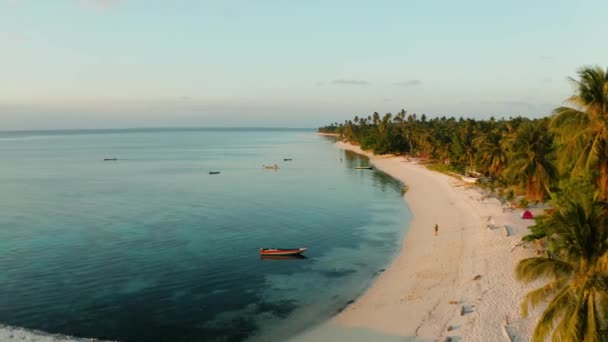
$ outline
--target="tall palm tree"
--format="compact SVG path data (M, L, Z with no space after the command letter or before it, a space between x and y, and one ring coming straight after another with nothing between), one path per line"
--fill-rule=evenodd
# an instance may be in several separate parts
M545 120L538 123L534 122L529 122L521 125L515 135L511 137L512 141L510 146L511 154L509 161L509 166L505 171L505 176L525 187L528 200L535 201L543 201L545 193L550 193L550 186L558 177L558 172L554 162L553 151L553 136L548 132Z
M590 170L596 172L600 198L604 199L608 198L608 69L603 69L599 66L586 66L578 70L579 79L569 78L576 89L576 93L565 101L574 107L560 107L554 110L554 116L550 126L557 132L562 147L562 151L565 156L563 166L568 172L572 170L579 172L583 170Z
M410 155L414 155L414 142L416 138L416 131L417 125L416 118L416 114L409 114L405 120L404 118L404 122L401 128L401 137L404 141L407 148L407 151ZM403 115L407 113L402 109Z
M507 163L507 150L503 146L503 136L500 130L495 128L481 133L473 139L473 143L477 148L477 152L476 156L477 162L481 167L489 172L490 177L494 177L504 169Z
M378 125L380 121L380 116L378 112L374 112L372 117L373 119L373 123L374 125Z
M425 157L428 157L431 153L433 149L433 135L432 128L427 126L427 124L421 121L417 126L415 133L416 141L416 145L418 146Z
M529 307L533 308L544 302L548 302L538 321L533 334L533 341L544 341L551 334L553 341L575 341L598 342L602 340L602 332L605 332L608 315L608 234L608 217L605 209L606 203L593 200L587 193L580 193L575 202L571 197L552 215L539 222L548 230L547 235L555 247L555 257L534 257L521 260L516 268L516 276L519 281L529 283L540 280L548 280L545 285L528 293L522 303L523 315L527 316Z

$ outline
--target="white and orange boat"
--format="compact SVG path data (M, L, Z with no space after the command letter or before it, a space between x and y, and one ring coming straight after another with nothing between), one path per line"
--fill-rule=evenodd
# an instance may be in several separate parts
M308 249L306 248L288 248L284 249L278 248L260 248L259 253L260 251L260 255L265 256L292 256L299 255L306 251Z

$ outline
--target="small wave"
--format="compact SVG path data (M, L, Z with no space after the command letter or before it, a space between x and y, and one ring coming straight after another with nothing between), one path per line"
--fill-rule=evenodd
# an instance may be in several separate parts
M57 334L52 334L37 330L33 330L0 324L0 341L15 341L36 342L40 341L57 342L87 342L94 341L103 342L105 341L89 338L80 338ZM109 340L104 342L110 342Z
M0 141L25 141L36 140L49 139L53 137L54 136L46 135L37 135L35 136L27 136L7 137L0 137Z

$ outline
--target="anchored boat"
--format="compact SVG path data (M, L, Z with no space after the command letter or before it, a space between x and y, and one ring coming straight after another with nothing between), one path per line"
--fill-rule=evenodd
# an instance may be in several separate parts
M466 176L461 176L462 181L463 181L470 184L474 184L478 182L479 180L479 178Z
M260 255L265 256L292 256L299 255L306 251L308 249L306 248L260 248L259 253L260 251Z

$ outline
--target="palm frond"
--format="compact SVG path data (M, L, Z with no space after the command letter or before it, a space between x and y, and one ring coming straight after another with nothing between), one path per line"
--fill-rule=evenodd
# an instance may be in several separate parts
M584 341L589 342L600 342L599 327L599 320L594 293L591 292L587 300L586 321L584 333Z
M555 281L548 284L530 292L525 295L522 301L521 305L522 313L523 317L527 317L529 312L529 308L534 308L551 296L563 289L565 282L561 281Z
M556 330L559 330L565 338L564 340L578 341L582 341L582 337L585 323L586 309L586 297L584 293L584 288L579 288L581 289L577 289L576 293L573 299L576 301L575 306L572 312L568 317L564 315L565 320L563 322L563 326L561 323Z
M570 287L564 287L547 306L540 317L533 333L533 341L538 341L540 342L545 341L546 337L552 332L555 321L559 318L569 315L574 307L572 304L572 295L570 292Z
M589 119L588 115L584 112L570 107L559 107L553 110L553 117L550 123L550 128L558 132L567 133L578 133L581 129L585 129L589 124Z
M549 277L554 277L558 279L566 278L571 276L573 269L571 264L560 260L542 257L533 257L531 258L523 259L518 264L516 268L516 277L520 282L529 283L538 279Z
M599 272L604 275L604 279L605 277L607 282L608 282L608 251L606 251L597 258L596 263L596 267L598 271ZM604 245L607 243L604 241L598 241ZM602 249L606 249L605 245ZM608 287L604 290L608 291ZM605 230L604 233L606 233ZM604 240L606 239L601 239Z

